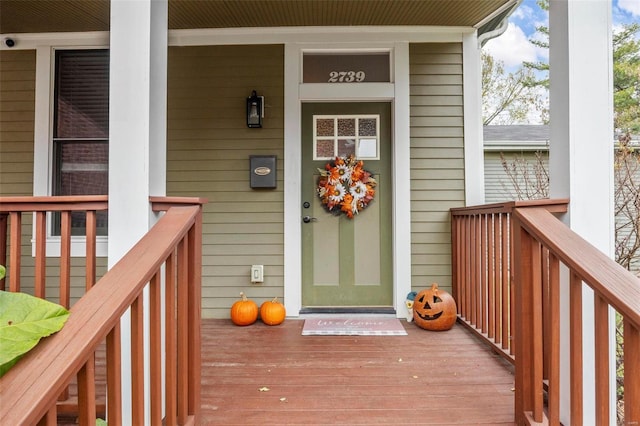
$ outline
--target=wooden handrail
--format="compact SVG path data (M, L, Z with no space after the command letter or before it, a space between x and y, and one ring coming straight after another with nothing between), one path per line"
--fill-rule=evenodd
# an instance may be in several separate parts
M515 208L532 207L545 207L545 209L552 212L561 213L567 211L568 199L540 199L538 200L521 200L496 203L465 207L453 208L449 210L453 216L466 216L480 214L505 213L511 213Z
M597 424L609 424L611 414L616 409L609 404L610 388L609 329L609 307L613 308L623 317L624 331L624 424L640 424L640 279L598 250L546 211L539 209L514 209L513 226L515 259L514 270L516 317L516 423L521 424L536 424L543 422L552 425L560 425L560 307L558 301L560 290L560 263L569 270L569 336L570 408L571 424L583 424L583 390L586 385L595 389L595 415ZM595 383L585 384L583 378L583 294L582 289L585 284L594 291L594 305L593 316L595 328L594 346L586 349L595 352ZM544 299L549 302L548 312L543 315ZM543 398L545 383L547 388L547 407Z
M149 283L152 294L159 292L161 266L167 264L165 280L168 286L175 284L175 288L167 288L169 293L177 295L177 329L167 327L179 336L185 336L186 347L171 347L171 336L167 337L167 351L178 351L177 355L169 353L166 359L177 360L177 370L167 379L168 383L176 383L176 389L168 390L167 400L178 407L167 407L166 412L176 413L178 424L196 424L199 411L200 281L201 205L171 208L142 239L73 306L69 320L61 331L43 341L0 379L0 424L35 424L42 419L47 424L55 424L56 399L76 374L82 372L100 342L107 340L107 380L109 400L109 424L122 425L119 383L119 350L120 318L130 306L135 311L141 308L143 288ZM138 338L131 343L133 350L142 342L142 324L133 319L132 334ZM134 415L141 413L140 395L135 395ZM137 368L131 373L136 375L133 383L143 383L139 377L144 372ZM95 424L95 418L80 417L81 424ZM152 376L160 374L160 366L152 361ZM159 401L152 400L152 413L162 412L158 407ZM157 338L158 329L152 332L152 346ZM95 401L85 401L83 407L95 406ZM92 413L81 406L79 412ZM174 366L167 366L167 371L171 372ZM151 306L152 313L158 307ZM172 318L174 314L168 314L167 319Z
M40 212L61 211L65 210L72 211L86 211L91 210L100 211L104 211L108 209L108 197L105 195L90 195L88 196L18 196L0 197L0 212L4 213L15 212Z

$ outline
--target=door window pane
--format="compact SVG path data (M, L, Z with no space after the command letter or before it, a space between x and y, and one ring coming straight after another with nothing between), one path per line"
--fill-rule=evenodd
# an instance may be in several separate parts
M360 159L379 159L379 115L343 115L339 116L314 116L314 160L331 160L338 156L346 156L353 155Z

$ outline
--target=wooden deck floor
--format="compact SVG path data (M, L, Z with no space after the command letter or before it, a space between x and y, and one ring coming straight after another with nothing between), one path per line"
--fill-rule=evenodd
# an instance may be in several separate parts
M335 425L381 424L390 425L465 425L482 424L501 425L514 424L513 392L514 376L510 365L489 350L460 325L447 332L430 332L417 328L414 324L403 322L409 336L301 336L304 320L290 319L280 326L270 327L259 322L249 327L236 327L228 320L202 320L202 425L300 424Z

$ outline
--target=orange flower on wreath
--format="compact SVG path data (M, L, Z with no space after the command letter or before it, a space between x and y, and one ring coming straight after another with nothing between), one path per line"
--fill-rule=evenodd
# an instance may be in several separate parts
M370 173L364 169L364 161L356 160L354 156L338 157L331 162L326 164L324 170L318 169L320 173L317 189L317 193L325 209L335 215L344 214L351 219L366 207L374 198L377 183Z

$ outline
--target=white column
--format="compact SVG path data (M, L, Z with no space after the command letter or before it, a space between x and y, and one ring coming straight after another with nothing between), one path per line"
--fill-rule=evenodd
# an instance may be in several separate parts
M484 162L482 117L479 113L482 109L482 89L481 68L482 64L480 49L476 32L463 35L463 76L464 98L464 140L465 184L465 202L467 206L483 204L485 187L484 182Z
M166 169L166 85L167 61L168 11L167 0L111 0L110 58L110 119L109 152L109 235L108 262L110 268L148 231L155 221L149 202L149 195L165 195ZM122 359L123 407L124 424L130 423L131 402L130 327L130 318L126 315L122 321L122 335L123 355ZM148 399L145 418L149 422Z
M285 44L284 95L285 126L284 139L285 156L280 161L284 161L284 257L285 261L284 270L284 302L286 310L288 316L298 316L302 305L302 279L301 230L302 204L300 187L301 183L301 107L299 95L299 73L301 57L299 47L294 44Z
M572 229L609 256L613 253L613 134L611 0L551 0L550 6L550 193L552 198L570 197L569 213L563 219ZM584 425L593 424L595 416L594 365L593 292L583 288L583 329ZM561 396L561 422L571 425L568 363L569 352L568 335L568 282L563 282L561 296L562 327L561 334Z

